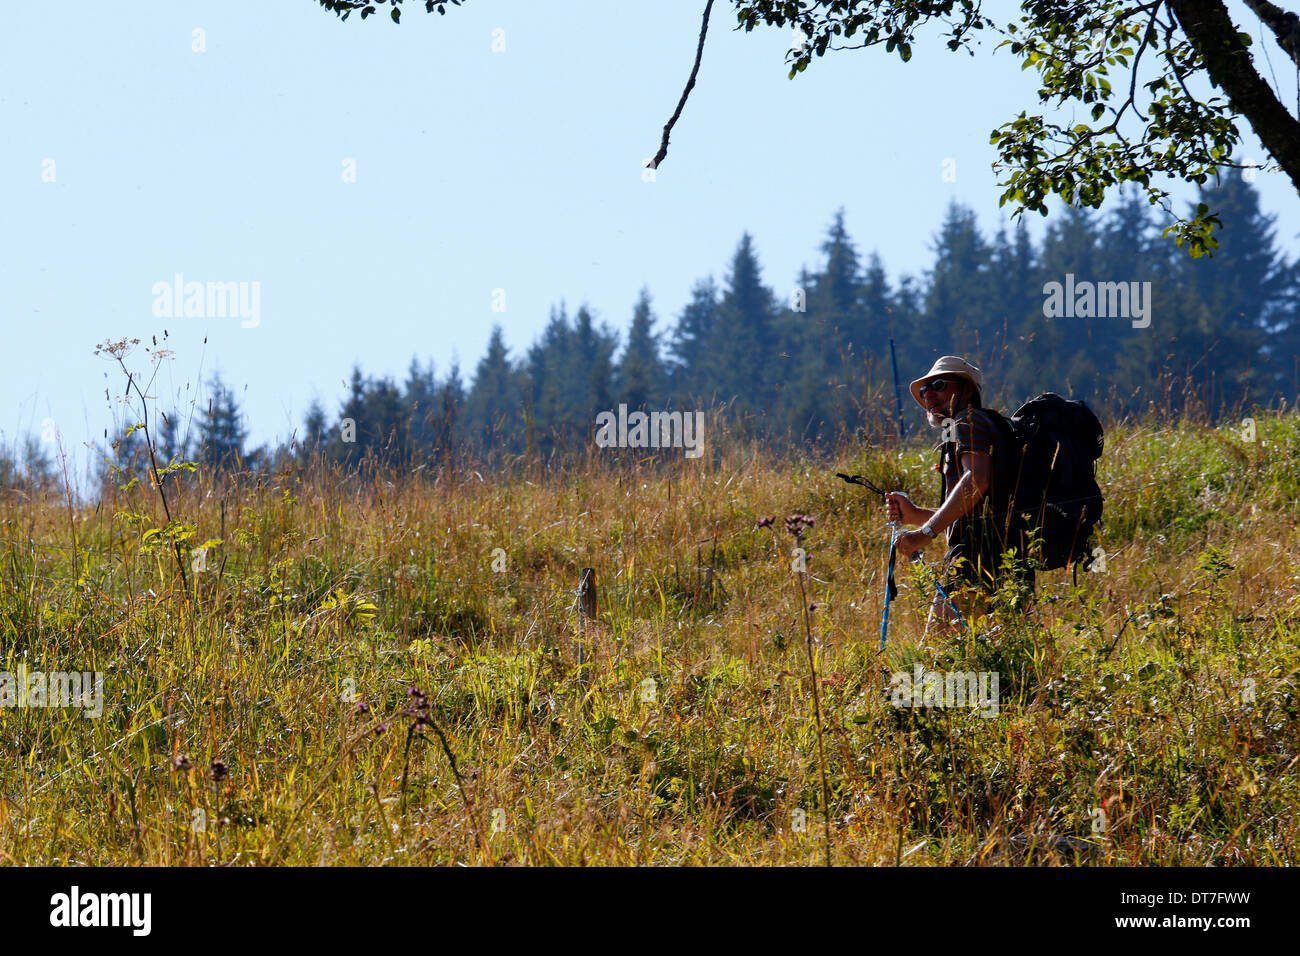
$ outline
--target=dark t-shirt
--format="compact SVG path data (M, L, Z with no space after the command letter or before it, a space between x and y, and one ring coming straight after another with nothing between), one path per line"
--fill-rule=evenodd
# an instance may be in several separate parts
M998 522L988 517L990 491L971 513L954 523L946 532L948 550L944 563L949 566L963 557L958 574L961 580L991 590L997 587L1001 577L1001 562L1003 551L1012 544ZM997 456L1000 442L1005 457L1010 454L1007 438L992 412L982 409L968 408L954 418L944 436L944 456L940 466L945 500L959 481L963 472L961 457L973 451L990 454L993 484L998 481ZM1034 573L1023 566L1015 574L1032 589L1034 582Z
M964 455L974 452L981 452L992 455L999 431L989 412L983 409L968 407L945 424L944 440L944 455L940 465L943 478L943 497L945 501L964 473L961 460ZM964 520L960 520L949 527L945 536L950 547L958 540Z

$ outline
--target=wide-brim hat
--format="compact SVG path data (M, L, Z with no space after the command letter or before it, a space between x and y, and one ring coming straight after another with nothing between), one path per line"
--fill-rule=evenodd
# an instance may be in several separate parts
M936 360L929 372L910 383L910 392L919 405L925 407L920 394L920 386L935 378L963 378L971 382L982 396L983 377L980 369L959 356L945 355Z

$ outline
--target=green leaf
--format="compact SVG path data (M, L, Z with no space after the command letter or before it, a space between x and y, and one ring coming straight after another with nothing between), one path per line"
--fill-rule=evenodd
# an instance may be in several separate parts
M400 19L401 11L400 7L394 7L391 12L391 17L395 23L400 23Z

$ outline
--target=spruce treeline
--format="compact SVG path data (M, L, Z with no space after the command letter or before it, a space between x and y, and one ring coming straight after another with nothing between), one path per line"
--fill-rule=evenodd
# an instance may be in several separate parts
M763 275L757 238L743 234L722 276L699 279L681 313L668 322L656 314L650 289L639 290L621 335L584 305L572 313L559 304L532 346L514 352L497 326L466 384L457 366L442 375L413 359L405 381L367 377L356 367L337 413L313 403L291 452L301 460L317 454L337 463L441 464L461 457L519 456L548 460L590 451L597 413L608 410L717 410L730 434L777 446L823 447L841 438L892 433L896 422L888 343L894 339L902 388L946 352L967 355L987 373L986 402L1008 411L1046 389L1088 400L1108 414L1138 413L1153 405L1167 413L1221 418L1245 408L1295 402L1300 381L1300 262L1285 259L1253 186L1235 177L1203 190L1200 199L1221 212L1220 246L1211 259L1192 259L1162 236L1151 207L1136 194L1126 195L1104 215L1071 208L1052 218L1040 242L1018 224L986 235L971 210L953 202L935 234L932 265L923 275L889 277L878 253L864 253L848 232L842 210L829 224L813 268L775 286ZM1149 327L1135 327L1129 316L1045 316L1049 284L1068 282L1150 284ZM243 438L233 396L217 382L193 452L204 463L221 468L240 456ZM252 452L246 461L268 463L292 453L284 448ZM904 395L908 428L919 421Z

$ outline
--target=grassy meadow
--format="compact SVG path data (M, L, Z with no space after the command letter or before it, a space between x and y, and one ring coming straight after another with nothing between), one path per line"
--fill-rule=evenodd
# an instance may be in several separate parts
M257 477L174 472L163 481L172 523L150 483L120 482L95 503L0 492L0 672L102 671L104 714L93 720L75 708L0 708L0 863L93 865L772 864L1023 864L1241 865L1294 863L1300 834L1300 706L1297 699L1300 626L1300 416L1260 418L1253 444L1229 428L1158 422L1110 425L1098 475L1106 496L1104 573L1042 573L1036 604L1007 593L972 637L921 640L929 591L919 569L902 569L887 650L877 650L887 534L879 500L834 479L836 469L857 471L932 504L937 481L925 439L894 449L855 448L832 461L777 459L740 445L651 465L606 455L562 471L353 474L310 466ZM1000 707L993 717L969 708L897 709L884 691L889 673L929 669L999 673ZM807 574L794 573L785 516L807 514ZM576 591L582 567L597 570L596 620L580 617Z

